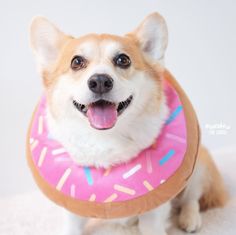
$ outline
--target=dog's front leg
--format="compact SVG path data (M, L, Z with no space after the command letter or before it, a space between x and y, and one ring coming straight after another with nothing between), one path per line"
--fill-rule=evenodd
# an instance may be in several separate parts
M164 235L168 234L166 232L167 223L170 215L170 211L171 207L169 202L166 203L160 206L156 209L139 216L139 225L138 223L139 229L142 235Z
M66 211L65 216L64 224L63 225L62 235L82 235L82 234L84 227L85 223L87 222L87 218L81 217Z

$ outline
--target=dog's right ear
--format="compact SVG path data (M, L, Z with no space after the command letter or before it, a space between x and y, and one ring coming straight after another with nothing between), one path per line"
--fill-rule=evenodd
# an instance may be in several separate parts
M30 38L31 46L36 56L36 57L39 67L40 70L50 70L50 67L55 63L57 59L61 49L69 37L67 36L58 29L50 22L45 18L40 16L36 16L38 17L33 18L30 29Z
M147 59L150 60L155 63L155 62L164 63L164 56L168 41L168 34L167 27L166 23L164 19L160 14L156 13L152 13L143 20L143 21L134 32L130 33L133 34L138 41L140 48Z

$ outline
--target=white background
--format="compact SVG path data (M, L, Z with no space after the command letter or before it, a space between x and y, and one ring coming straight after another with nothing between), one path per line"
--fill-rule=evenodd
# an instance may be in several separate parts
M158 0L154 1L140 0L125 0L121 1L103 0L50 1L44 0L32 1L20 0L0 1L0 133L0 196L6 196L31 190L35 187L25 160L25 136L32 111L42 91L40 80L35 68L34 59L30 50L28 40L28 28L32 17L39 14L47 17L67 33L77 36L92 32L100 33L105 32L116 34L122 34L134 29L139 22L148 14L155 11L160 12L166 19L169 29L169 44L166 56L166 65L176 77L189 96L197 112L202 129L203 141L211 150L227 149L229 151L235 148L236 133L235 128L236 110L236 58L236 0ZM215 134L210 132L206 125L211 126L215 124L225 124L229 129L214 130Z

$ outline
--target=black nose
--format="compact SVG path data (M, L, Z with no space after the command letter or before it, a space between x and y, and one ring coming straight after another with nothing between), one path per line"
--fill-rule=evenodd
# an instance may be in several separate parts
M88 81L88 86L89 88L92 92L101 94L109 92L113 87L113 80L109 75L105 74L95 74L91 76Z

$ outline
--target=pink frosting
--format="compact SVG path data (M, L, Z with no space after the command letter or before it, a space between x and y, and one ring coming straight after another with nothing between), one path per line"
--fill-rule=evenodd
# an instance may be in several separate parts
M142 151L135 157L130 162L118 165L110 169L106 169L90 167L83 167L74 162L69 154L58 141L50 137L45 116L46 112L46 100L44 96L42 98L35 113L30 133L31 156L36 167L43 179L62 193L78 200L102 202L121 201L130 200L144 195L166 181L180 166L184 158L187 144L186 141L186 124L181 102L177 93L171 85L166 83L165 86L165 92L170 113L161 133L153 145Z

